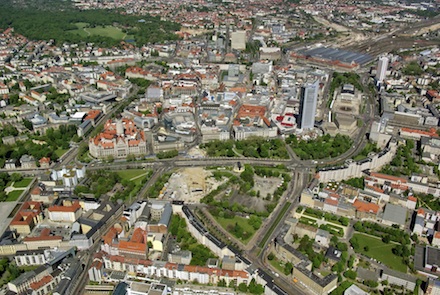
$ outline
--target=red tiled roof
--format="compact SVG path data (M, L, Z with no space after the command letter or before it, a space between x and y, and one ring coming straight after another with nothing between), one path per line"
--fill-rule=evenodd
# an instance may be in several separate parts
M266 127L270 127L270 123L271 124L269 119L268 118L264 116L263 119L264 123L268 126Z
M55 205L48 208L48 211L53 212L75 212L82 208L79 202L80 201L76 201L70 206Z
M438 137L437 133L435 128L431 128L429 131L425 131L416 129L406 128L402 127L401 130L401 132L415 133L421 135L432 137Z
M146 231L141 229L142 228L136 228L133 233L130 241L136 243L146 243L146 235L147 235Z
M417 198L413 196L409 196L408 199L408 200L413 202L417 202Z
M239 110L238 113L237 117L261 117L265 115L266 111L266 107L262 106L246 105L242 105Z
M378 213L380 207L377 204L364 202L359 200L356 200L353 205L356 209L357 211L362 212L367 212L377 214L377 211Z
M11 225L30 225L33 221L34 217L37 217L42 211L42 206L40 202L29 201L24 203L23 204L19 212L15 215L10 224Z
M108 231L103 237L104 244L111 244L113 240L121 231L121 230L114 227L113 227L108 230Z
M400 181L401 183L405 183L408 181L405 178L399 177L394 176L380 173L375 172L371 172L371 176L374 177L383 179L393 181Z
M147 242L146 238L147 232L144 230L140 228L136 228L133 232L132 236L130 240L131 241L120 241L118 246L119 250L142 253L142 254L146 253L147 249Z
M49 275L46 275L40 280L36 282L34 282L30 284L30 288L34 290L38 290L42 287L46 285L50 282L52 281L53 277Z
M46 163L50 163L50 158L48 157L44 157L40 159L39 162L41 164Z
M138 243L129 241L120 241L118 246L119 250L125 251L142 253L142 254L146 253L147 248L147 244Z
M87 115L84 119L85 120L93 120L101 114L101 111L99 110L90 110Z
M338 200L331 198L326 198L324 202L324 203L329 205L336 206L338 205Z
M92 268L101 269L103 264L101 261L97 260L94 260L96 261L92 261L94 262L92 263L90 268Z

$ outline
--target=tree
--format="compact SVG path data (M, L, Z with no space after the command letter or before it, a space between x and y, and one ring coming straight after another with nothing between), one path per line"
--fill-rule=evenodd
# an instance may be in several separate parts
M331 269L333 271L339 273L343 272L346 268L345 267L345 263L341 261L339 261L339 262L333 265Z
M351 245L355 251L358 250L360 246L358 241L356 237L352 237L354 238L351 238L349 242L350 242Z
M411 240L416 243L418 242L418 237L416 233L415 233L411 235Z
M11 177L11 181L14 182L18 182L22 180L23 178L23 176L21 174L17 173L12 173Z
M363 284L371 288L376 288L378 286L378 282L377 281L369 280L365 280L364 279Z
M261 284L257 284L254 278L253 278L249 284L248 289L250 293L255 294L263 294L264 292L264 288Z
M226 281L223 279L221 281L220 279L217 285L219 287L226 287L227 285Z
M352 254L347 262L348 269L349 268L351 269L352 268L354 264L355 258Z
M293 269L293 264L291 262L287 262L285 265L284 270L284 274L286 275L290 275L292 273Z
M358 274L354 271L352 270L348 270L346 271L345 271L343 275L344 275L344 277L354 280L356 279L357 275Z
M252 215L249 220L250 221L248 221L251 226L256 230L258 230L260 227L262 223L261 218L257 216L253 215Z
M26 128L31 131L33 130L33 125L29 120L25 119L23 119L23 123Z
M420 75L424 72L423 71L421 67L416 61L411 61L413 62L408 63L402 71L405 75L413 75L415 76Z
M238 285L238 289L241 293L242 292L246 293L248 291L248 287L247 286L245 283L241 283Z

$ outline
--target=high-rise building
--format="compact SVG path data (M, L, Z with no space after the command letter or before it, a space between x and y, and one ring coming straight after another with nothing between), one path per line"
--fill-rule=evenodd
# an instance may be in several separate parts
M308 83L304 84L301 90L300 105L300 129L312 129L314 126L317 103L317 100L319 88L319 81L315 81L314 83Z
M386 78L386 72L388 67L389 61L388 57L387 57L384 56L379 58L378 64L376 72L376 83L378 84L382 83L385 78Z

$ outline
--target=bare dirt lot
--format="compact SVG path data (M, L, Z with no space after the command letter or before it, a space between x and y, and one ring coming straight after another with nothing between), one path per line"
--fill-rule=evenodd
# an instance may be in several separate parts
M199 203L202 198L229 180L227 176L217 180L212 176L212 172L203 168L196 167L181 169L174 173L170 178L163 194L163 199L168 199L181 200L187 203ZM240 188L238 184L231 185L215 196L216 200L221 201L226 201L231 204L238 203L245 207L253 209L260 212L266 211L266 205L273 202L272 199L273 194L284 181L282 178L274 177L262 177L254 175L255 186L250 190L255 192L243 194L239 192ZM219 172L225 172L239 177L240 173L237 173L230 170L219 168Z
M279 185L280 185L284 182L282 178L274 177L266 177L268 178L260 177L255 175L254 177L255 185L253 189L258 192L259 190L260 192L260 196L264 198L268 195L267 194L273 195L274 191L275 192Z
M168 182L167 188L164 193L164 199L172 199L181 200L189 203L200 202L200 199L211 191L215 189L226 180L219 182L210 177L212 173L204 169L196 167L197 168L187 168L179 170L171 176Z

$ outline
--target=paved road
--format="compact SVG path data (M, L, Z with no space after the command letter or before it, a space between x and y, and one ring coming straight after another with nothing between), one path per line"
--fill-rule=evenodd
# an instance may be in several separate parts
M272 271L268 265L267 260L269 245L278 234L285 221L290 215L289 213L292 211L297 204L301 191L305 188L308 182L308 174L298 173L295 178L293 178L290 186L287 192L283 197L287 197L286 201L290 201L291 204L285 215L281 218L273 231L267 240L263 247L259 248L258 244L263 238L267 231L265 230L257 232L256 242L252 245L253 247L249 250L245 251L245 255L256 265L264 270L265 270L269 275ZM282 276L278 277L273 277L275 283L287 293L292 295L301 294L310 294L299 284L296 285L288 279ZM266 228L269 229L269 228L275 220L283 206L278 206L276 210L269 218Z

